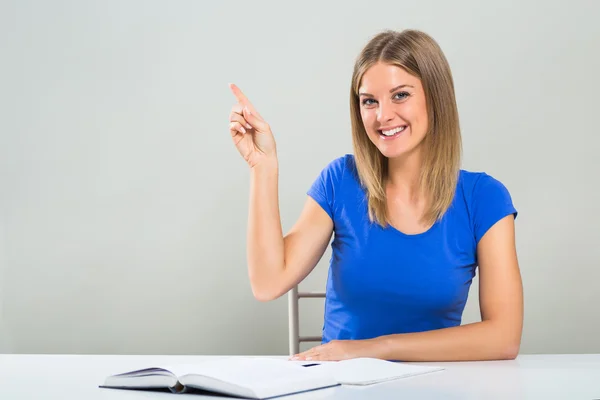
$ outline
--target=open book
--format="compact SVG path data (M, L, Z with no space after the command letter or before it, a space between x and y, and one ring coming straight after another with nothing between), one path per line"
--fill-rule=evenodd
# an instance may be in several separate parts
M295 361L262 357L224 357L187 365L177 365L149 368L108 376L101 387L106 388L152 390L165 390L177 393L188 393L199 391L253 399L262 399L319 389L340 385L364 385L422 374L444 369L439 367L412 365L369 358L359 358L342 361L319 362Z

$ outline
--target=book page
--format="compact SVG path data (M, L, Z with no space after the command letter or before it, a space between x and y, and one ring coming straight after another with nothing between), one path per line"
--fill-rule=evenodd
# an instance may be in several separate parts
M404 378L443 370L444 368L436 366L424 366L407 363L387 361L373 358L359 358L341 361L293 361L256 357L227 357L193 364L166 366L162 367L179 376L190 374L197 374L210 377L245 387L269 386L276 380L292 382L308 379L312 377L331 377L338 383L349 385L367 385L394 379Z
M372 384L389 380L403 378L443 370L443 368L435 366L429 366L413 365L406 363L394 362L371 358L357 358L335 362L328 362L318 366L310 367L305 367L309 369L321 369L325 372L331 374L337 382L347 385L365 385Z
M162 367L172 372L179 377L190 374L195 374L209 377L230 383L245 387L258 387L271 386L275 382L285 382L304 381L308 379L322 377L330 374L326 371L315 371L311 368L303 367L300 365L283 360L258 357L228 357L224 358L211 360L194 364L187 364L166 366Z

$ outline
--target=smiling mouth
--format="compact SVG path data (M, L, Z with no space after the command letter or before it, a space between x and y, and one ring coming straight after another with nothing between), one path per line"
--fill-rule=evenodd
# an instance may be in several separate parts
M386 138L391 138L397 136L403 132L407 127L405 124L404 126L400 126L389 130L377 130L380 135Z

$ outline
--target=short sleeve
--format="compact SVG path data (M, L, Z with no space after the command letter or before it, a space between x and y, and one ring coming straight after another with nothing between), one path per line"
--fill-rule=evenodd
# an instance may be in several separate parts
M478 243L488 230L498 221L507 216L512 214L516 220L517 215L517 211L513 204L512 198L505 185L488 174L482 173L480 177L474 185L471 202L472 206L472 219L473 227L476 243Z
M335 195L339 190L339 186L342 180L346 162L346 157L341 157L331 161L325 168L324 167L307 192L307 194L311 197L322 207L332 220L334 219L335 211Z

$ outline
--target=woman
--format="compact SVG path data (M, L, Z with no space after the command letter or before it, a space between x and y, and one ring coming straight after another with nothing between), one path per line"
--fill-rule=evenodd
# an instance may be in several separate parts
M263 302L277 298L305 279L321 258L333 233L332 254L327 285L322 344L292 358L303 360L337 360L360 357L410 361L444 361L514 359L519 351L523 319L522 285L515 247L514 221L517 212L504 185L489 175L460 169L461 138L452 75L445 56L435 41L423 32L407 30L401 32L385 31L372 38L362 51L355 64L350 95L354 155L347 155L334 160L324 169L309 190L307 200L299 219L286 236L282 234L278 203L278 166L275 141L269 126L239 89L230 85L238 101L230 115L230 132L238 149L251 168L251 185L247 251L250 281L255 297ZM480 305L482 321L461 326L461 319L471 282L478 266L480 273Z

